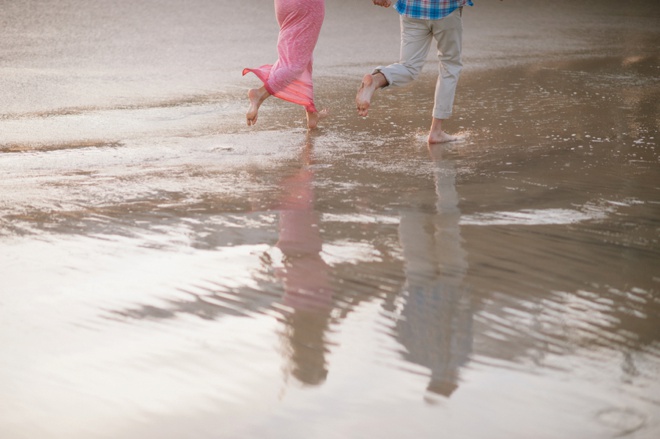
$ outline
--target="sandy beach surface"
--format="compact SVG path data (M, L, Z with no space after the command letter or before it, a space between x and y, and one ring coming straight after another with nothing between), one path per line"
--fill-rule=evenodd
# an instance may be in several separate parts
M247 89L260 85L255 76L240 76L243 68L275 62L278 30L270 0L173 0L0 0L0 439L356 438L547 439L660 438L660 1L478 0L464 11L464 67L448 132L464 134L464 142L430 147L426 144L437 66L432 53L419 80L408 87L377 92L368 119L356 116L354 97L363 74L399 58L399 21L395 10L375 7L367 0L329 0L314 67L317 104L332 114L308 134L302 108L271 98L262 106L256 127L246 127Z

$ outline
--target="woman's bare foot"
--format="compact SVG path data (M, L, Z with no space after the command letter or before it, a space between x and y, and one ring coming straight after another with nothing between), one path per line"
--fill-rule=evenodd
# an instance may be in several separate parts
M308 129L313 129L317 128L319 120L323 119L328 116L329 113L327 109L324 109L318 112L311 112L307 111L306 113L307 117L307 121Z
M258 89L250 89L248 92L248 97L250 104L250 106L246 114L247 125L250 126L255 125L257 121L259 108L266 98L270 96L269 92L264 88L266 87L262 87Z

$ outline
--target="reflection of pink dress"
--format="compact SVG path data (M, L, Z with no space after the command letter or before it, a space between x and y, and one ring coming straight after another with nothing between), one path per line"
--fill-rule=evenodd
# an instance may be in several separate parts
M331 306L333 293L330 284L329 267L321 256L323 242L319 231L319 213L314 210L313 172L308 169L301 169L297 174L285 180L282 184L285 196L281 203L280 220L280 231L277 246L287 258L285 268L277 274L284 280L285 295L283 303L291 306L297 310L317 310L326 309Z
M321 28L325 12L325 0L275 0L275 10L280 29L278 40L278 61L273 65L264 65L256 69L245 68L242 75L252 72L262 80L267 91L272 95L287 101L304 106L307 111L316 112L314 100L312 77L312 56Z

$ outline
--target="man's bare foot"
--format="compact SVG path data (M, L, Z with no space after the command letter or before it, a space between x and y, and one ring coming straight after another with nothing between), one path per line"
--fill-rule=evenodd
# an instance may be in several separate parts
M306 112L308 129L315 129L318 125L318 121L325 118L329 115L329 112L326 108L318 112Z
M463 136L455 135L451 135L443 131L437 132L431 132L428 137L428 144L435 144L453 142L459 141L463 139Z
M356 96L356 100L357 110L359 115L364 117L368 116L368 111L370 106L370 102L373 95L377 87L373 77L371 74L366 74L363 78L361 85L358 91Z
M258 116L258 111L260 106L266 98L270 95L263 86L262 88L258 89L250 89L248 92L248 97L250 104L250 106L246 114L247 125L251 126L256 124Z
M451 135L445 132L442 128L443 123L443 119L433 117L427 140L429 144L433 144L453 142L464 140L464 135Z

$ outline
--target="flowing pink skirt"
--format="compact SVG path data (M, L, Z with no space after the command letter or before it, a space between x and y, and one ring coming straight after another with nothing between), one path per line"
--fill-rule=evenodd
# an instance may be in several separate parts
M307 111L315 112L312 76L312 55L318 39L325 13L325 0L275 0L275 11L280 28L277 47L278 51L278 59L274 65L264 65L255 69L247 68L243 70L243 76L249 72L256 74L263 83L267 91L272 95L287 101L304 106Z

